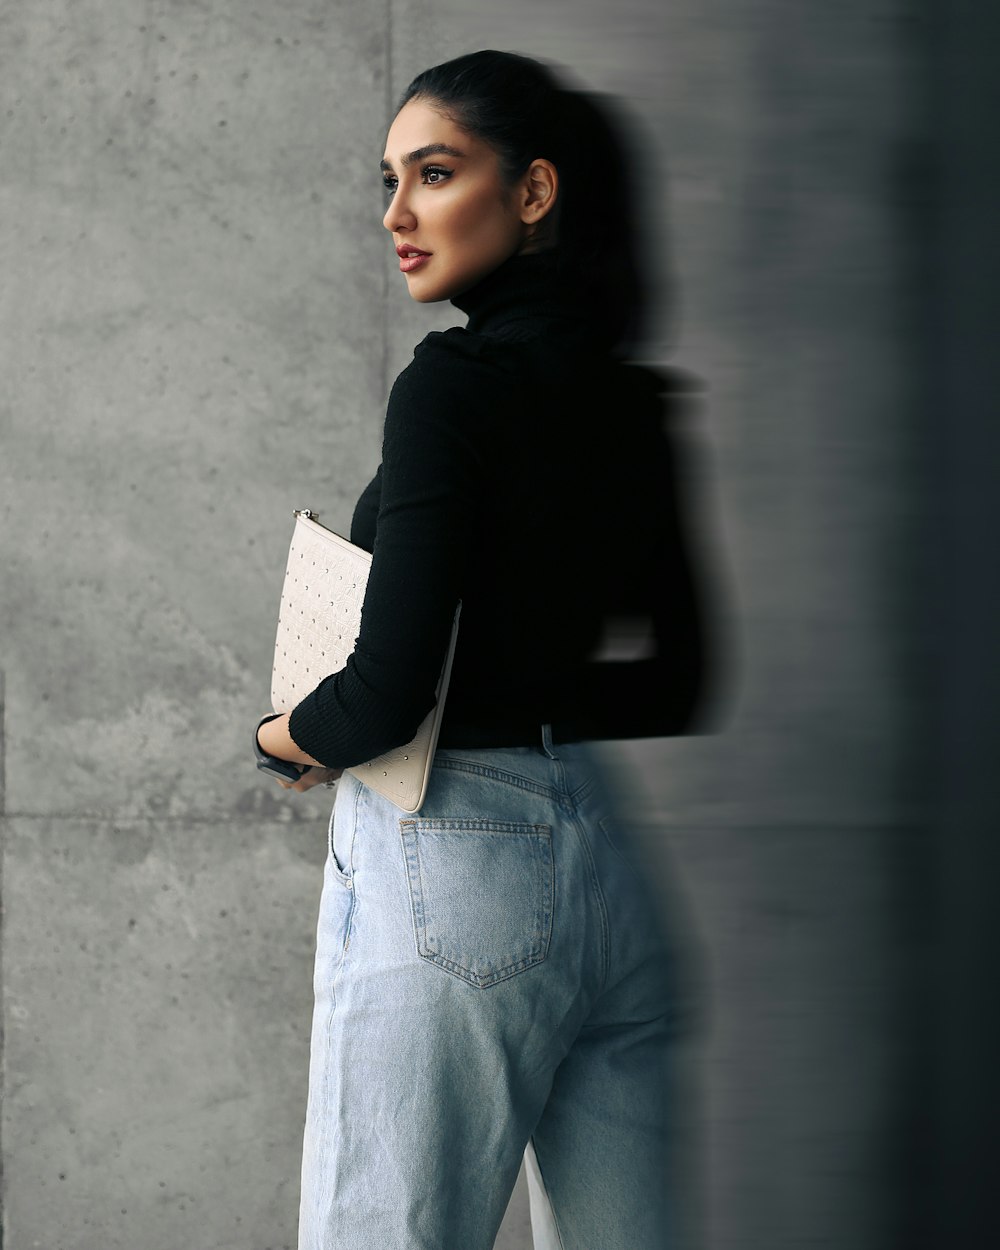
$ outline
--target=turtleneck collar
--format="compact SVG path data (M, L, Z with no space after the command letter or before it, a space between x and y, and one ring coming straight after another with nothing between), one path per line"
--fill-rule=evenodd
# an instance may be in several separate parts
M542 253L512 256L472 287L452 298L450 303L469 316L468 329L474 332L509 338L533 338L551 328L553 321L568 322L585 331L591 320L558 271L552 254Z

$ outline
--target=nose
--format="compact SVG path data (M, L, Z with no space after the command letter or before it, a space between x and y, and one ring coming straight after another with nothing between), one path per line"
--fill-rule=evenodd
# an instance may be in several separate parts
M401 189L398 188L390 201L383 219L383 224L386 229L392 232L399 230L411 230L415 228L416 222L413 212L407 205Z

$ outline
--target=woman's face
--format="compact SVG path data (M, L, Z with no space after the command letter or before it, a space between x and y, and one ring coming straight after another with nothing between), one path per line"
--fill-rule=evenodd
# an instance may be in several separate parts
M446 300L469 288L519 250L528 233L520 212L519 188L504 186L496 153L487 143L467 133L425 101L414 98L399 111L388 132L382 168L390 202L382 223L391 231L410 296L421 303Z

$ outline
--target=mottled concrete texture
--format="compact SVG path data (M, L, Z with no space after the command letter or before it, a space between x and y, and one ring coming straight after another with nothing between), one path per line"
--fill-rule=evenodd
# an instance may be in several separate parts
M102 1246L282 1247L293 1243L298 1183L294 1164L305 1103L312 917L318 897L316 841L307 826L243 821L98 822L68 818L21 818L8 821L5 968L7 1065L5 1143L7 1245L96 1249Z
M0 462L4 864L3 1245L9 1250L276 1250L293 1246L311 992L310 965L328 795L283 796L248 763L249 725L265 710L276 605L293 507L312 506L340 529L377 462L384 394L418 339L457 315L408 304L382 230L378 159L391 101L425 65L478 46L510 47L555 59L632 106L650 201L650 255L664 294L647 352L698 372L711 387L688 424L694 512L741 674L724 736L616 749L651 864L677 902L702 1011L684 1050L678 1141L685 1250L878 1249L893 1219L894 1071L900 1044L898 997L906 962L897 873L920 805L911 735L923 711L915 673L926 642L912 618L921 444L909 416L905 251L895 239L906 204L892 178L894 152L909 135L913 64L894 11L862 0L658 5L651 0L458 4L456 0L294 0L263 6L225 0L10 0L0 10L3 452ZM497 1247L529 1248L523 1181L518 1184Z

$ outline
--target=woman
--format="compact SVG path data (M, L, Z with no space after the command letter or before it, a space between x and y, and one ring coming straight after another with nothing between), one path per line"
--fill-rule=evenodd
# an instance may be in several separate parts
M626 168L607 113L591 97L561 88L546 66L512 54L480 51L426 71L409 86L389 130L381 169L390 199L385 219L410 296L421 303L448 300L469 316L468 326L426 336L393 386L387 407L382 464L354 511L351 539L374 553L357 647L347 667L258 733L263 751L310 768L292 788L302 790L409 740L432 705L456 603L463 602L458 647L427 799L410 819L348 775L338 783L320 917L299 1250L489 1250L525 1156L536 1248L648 1250L668 1245L666 1048L675 1009L669 960L654 902L628 857L589 741L687 732L702 678L700 635L662 428L666 377L623 361L642 312Z

